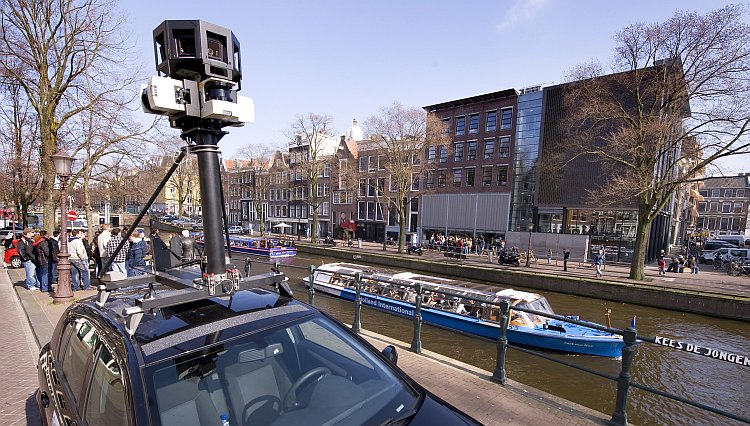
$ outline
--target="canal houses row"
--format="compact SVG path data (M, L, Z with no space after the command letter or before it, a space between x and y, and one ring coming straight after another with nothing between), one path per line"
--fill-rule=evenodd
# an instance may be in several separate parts
M560 128L564 126L565 112L562 94L570 83L546 87L536 86L519 90L513 88L424 106L425 114L441 127L446 141L428 147L414 160L431 164L414 178L413 193L404 216L406 241L422 242L436 235L492 239L500 237L507 239L509 244L525 247L533 231L532 249L560 256L563 248L570 249L574 258L591 257L592 250L605 249L609 261L629 262L632 257L638 215L635 205L623 203L598 209L586 195L606 178L606 171L594 161L580 161L557 177L541 168L566 142ZM320 238L349 236L369 241L399 238L399 227L395 209L389 207L388 194L393 188L380 144L364 132L355 119L344 136L323 134L297 139L285 150L269 154L260 161L225 160L222 165L229 223L259 233L261 221L265 229L307 238L312 231L313 214L317 212ZM684 247L690 238L701 234L696 226L699 220L702 182L692 182L682 186L651 226L647 258L654 259L660 251ZM701 156L699 147L688 138L678 150L664 155L680 155L687 168ZM750 191L734 191L745 199L733 199L731 209L740 217L747 218ZM315 176L310 173L312 152L317 154Z

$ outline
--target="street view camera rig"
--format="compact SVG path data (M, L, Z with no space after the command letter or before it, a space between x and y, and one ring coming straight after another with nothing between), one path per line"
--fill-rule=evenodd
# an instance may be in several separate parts
M240 126L254 121L254 104L251 98L239 96L241 73L240 44L231 30L200 20L165 20L153 31L154 51L158 75L150 77L147 84L141 86L141 102L145 112L168 117L171 127L182 129L181 138L188 142L133 223L139 223L186 155L193 154L197 156L204 234L204 250L201 260L166 266L156 263L156 272L131 278L119 279L110 273L100 276L98 304L103 305L112 291L131 286L148 284L149 290L136 305L121 314L128 319L128 329L132 334L146 311L210 297L231 296L235 291L269 285L276 287L281 294L291 297L292 293L283 274L275 267L270 274L241 277L238 269L227 265L224 248L229 242L220 173L218 142L227 133L221 129L228 126ZM180 291L159 295L154 289L154 284L162 284ZM128 230L116 251L122 250L135 226ZM153 243L155 261L158 257L157 245ZM112 261L113 255L103 269L107 270Z

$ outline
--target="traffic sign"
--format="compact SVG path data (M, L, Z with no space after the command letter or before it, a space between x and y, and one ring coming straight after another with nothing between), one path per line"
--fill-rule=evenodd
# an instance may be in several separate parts
M72 210L67 213L67 219L70 221L75 221L77 218L77 213L74 211Z

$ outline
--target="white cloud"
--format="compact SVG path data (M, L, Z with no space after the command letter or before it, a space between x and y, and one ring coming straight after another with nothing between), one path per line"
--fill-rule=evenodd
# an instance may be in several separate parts
M518 23L532 18L538 14L544 7L547 4L548 0L515 0L512 6L507 10L502 18L501 22L496 25L496 29L499 31L510 29Z

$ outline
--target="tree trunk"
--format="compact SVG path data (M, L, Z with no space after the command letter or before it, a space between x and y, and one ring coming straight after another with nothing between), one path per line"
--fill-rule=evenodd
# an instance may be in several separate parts
M405 211L406 205L405 207L405 202L401 201L401 207L398 212L399 218L399 238L398 253L404 253L405 237Z
M85 173L83 182L84 202L85 215L87 222L87 232L89 241L93 241L94 231L93 215L90 201L89 187L90 179L88 173Z
M651 219L649 219L650 205L640 202L638 220L638 225L636 231L636 237L634 250L631 265L629 278L636 280L644 280L644 265L650 230Z
M318 218L318 212L317 205L315 205L313 209L313 216L312 227L310 235L311 241L313 243L317 243L318 239L317 237L318 233L318 225L319 227Z

